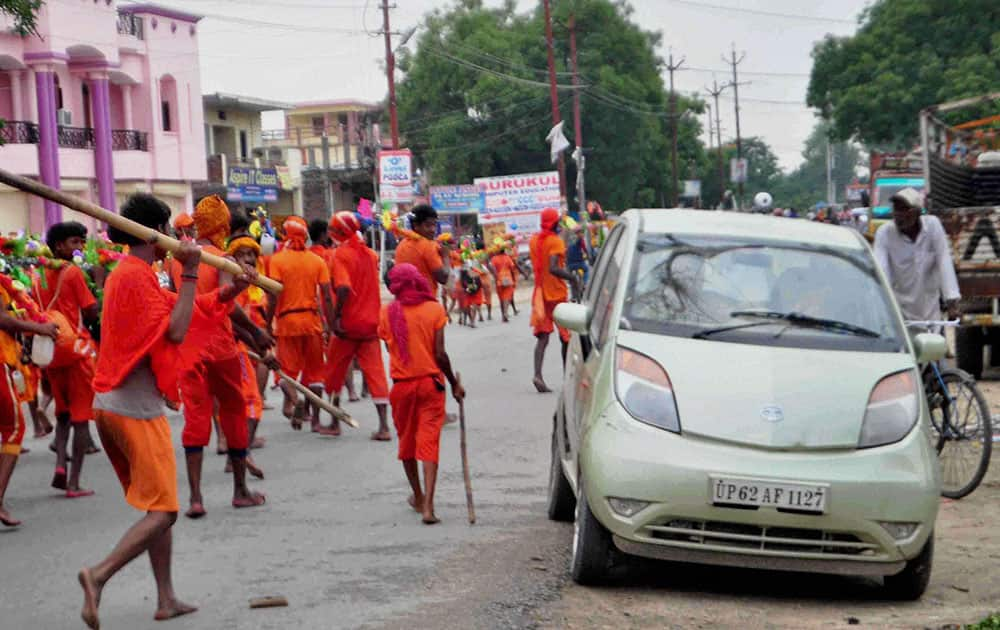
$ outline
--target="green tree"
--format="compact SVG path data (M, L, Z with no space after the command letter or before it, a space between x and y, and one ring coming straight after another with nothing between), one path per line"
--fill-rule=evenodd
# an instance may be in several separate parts
M782 176L777 157L771 148L762 138L756 137L742 138L742 155L748 162L747 181L744 186L744 195L743 206L749 207L755 194L759 192L772 192L781 180ZM722 146L723 156L723 173L724 181L720 184L717 163L716 150L705 152L702 162L702 196L706 204L715 206L725 190L730 190L736 195L737 185L730 182L730 160L737 157L737 149L734 139Z
M988 93L1000 86L1000 15L996 0L877 0L862 14L860 27L855 35L848 37L829 37L816 44L812 53L814 61L807 97L808 104L820 110L822 116L832 121L832 135L839 140L854 138L867 145L904 150L912 148L918 137L918 114L921 109L941 102Z
M817 202L826 201L826 168L827 144L831 129L830 122L819 121L806 141L802 155L803 163L789 174L782 176L771 192L777 206L803 208L814 206ZM855 143L834 141L831 147L833 162L831 173L838 199L843 202L846 186L856 179L858 166L862 164L862 153Z
M513 0L495 8L486 8L481 0L461 0L449 9L430 13L414 48L400 53L400 67L405 75L397 88L401 135L436 183L466 183L477 177L553 169L544 139L551 125L543 15L540 7L530 14L518 14ZM555 51L559 85L570 85L567 25L570 14L575 15L582 91L582 132L587 155L587 195L609 209L659 205L670 197L669 127L668 100L661 76L662 62L655 54L660 35L643 31L632 21L629 4L608 0L569 0L554 6ZM699 164L703 159L698 117L685 114L704 111L701 101L678 97L679 171L692 161ZM573 140L572 89L560 89L560 111L569 140ZM570 190L575 177L572 160L566 160Z
M42 0L0 0L0 13L8 15L14 18L14 28L15 32L23 36L36 34L36 16L37 12L43 4Z

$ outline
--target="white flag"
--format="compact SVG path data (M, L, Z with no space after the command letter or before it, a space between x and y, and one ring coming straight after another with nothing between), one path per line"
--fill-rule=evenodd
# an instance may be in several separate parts
M546 138L546 140L550 145L550 152L551 160L554 164L558 159L559 154L569 148L570 143L563 133L563 129L564 121L561 121L552 128Z

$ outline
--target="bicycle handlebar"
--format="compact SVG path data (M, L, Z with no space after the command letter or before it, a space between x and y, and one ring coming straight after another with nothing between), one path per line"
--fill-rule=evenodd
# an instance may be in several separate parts
M904 323L907 327L923 327L927 328L938 327L959 327L961 322L960 318L953 320L936 320L914 321L905 320Z

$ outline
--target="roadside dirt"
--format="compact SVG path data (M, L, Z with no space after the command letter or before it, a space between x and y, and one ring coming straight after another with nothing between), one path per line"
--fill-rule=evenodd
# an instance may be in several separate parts
M1000 608L1000 459L995 451L989 475L974 493L958 502L943 499L937 527L935 562L930 585L922 600L907 604L882 599L878 581L732 569L665 563L635 562L616 584L601 588L584 588L567 581L560 598L538 613L542 626L556 628L828 628L846 627L941 628L976 622ZM994 413L1000 412L1000 381L983 382L982 387Z

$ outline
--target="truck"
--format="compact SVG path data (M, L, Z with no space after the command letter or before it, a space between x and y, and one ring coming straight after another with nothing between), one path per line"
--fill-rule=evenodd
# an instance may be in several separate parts
M906 188L913 188L919 191L925 191L925 178L922 158L918 152L890 153L871 151L869 169L870 173L868 195L869 216L867 236L869 241L873 241L875 233L880 226L891 219L891 205L889 201L894 194Z
M920 114L921 153L925 186L925 210L940 219L947 234L962 296L961 308L963 315L955 336L955 349L957 366L980 379L986 365L1000 368L1000 218L1000 92L983 96L950 102L926 108ZM963 112L975 111L976 118L967 122L957 123Z

